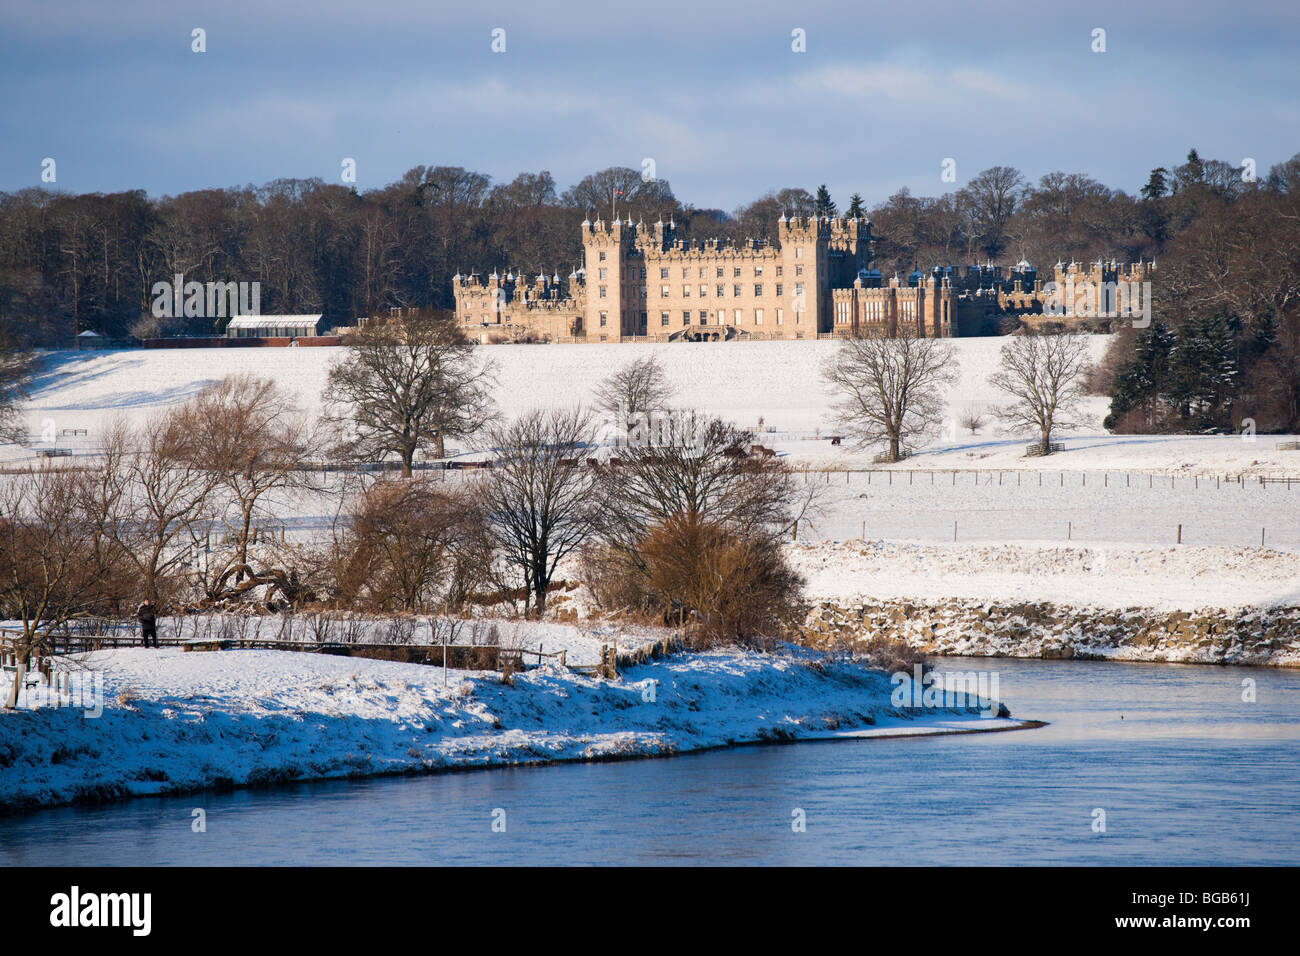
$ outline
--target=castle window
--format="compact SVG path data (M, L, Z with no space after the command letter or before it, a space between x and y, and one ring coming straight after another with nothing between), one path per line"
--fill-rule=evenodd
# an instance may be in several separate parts
M754 286L754 293L755 297L762 297L763 293L763 287L761 283L756 283Z
M739 297L741 294L741 286L737 284L733 286L733 297Z
M804 283L795 283L795 295L799 297L804 295Z
M795 258L802 258L802 251L803 251L801 247L795 247Z
M666 311L662 311L660 316L661 322L661 326L668 326L670 323L670 314Z
M707 296L707 285L701 284L699 287L699 296L702 298Z
M796 265L796 276L803 276L803 267L800 265Z
M742 321L742 310L736 309L734 312L734 324L740 325Z
M599 297L603 299L607 297L607 286L603 285L599 287Z
M606 251L599 251L599 261L606 261Z
M668 298L670 295L670 288L666 285L661 285L661 298Z
M755 309L755 325L762 325L764 318L764 309Z
M682 288L682 293L683 297L690 297L690 286L685 284Z
M699 278L705 278L707 274L706 268L702 267L699 270Z
M683 311L683 325L690 325L690 319L691 315L690 311Z
M783 325L783 309L778 308L776 311L776 325Z
M763 266L754 266L754 276L757 278L763 275Z
M725 296L725 286L720 284L716 286L716 296L720 298Z
M778 298L783 296L783 283L776 283L776 291L775 293Z
M690 275L689 268L683 267L682 270L682 278L684 279L689 278Z
M647 298L648 293L647 292L647 287L643 285L640 288L640 295L642 299Z
M607 324L608 313L602 310L599 314L599 325L606 328Z
M777 265L775 273L778 278L782 277L783 273L783 266Z
M669 279L669 268L660 268L660 275L661 279Z
M607 268L599 268L599 279L604 280L607 278Z
M647 278L647 271L644 267L639 270L639 278L643 280Z
M733 277L741 277L741 267L733 267Z
M724 276L724 271L723 267L716 267L716 278L720 278Z

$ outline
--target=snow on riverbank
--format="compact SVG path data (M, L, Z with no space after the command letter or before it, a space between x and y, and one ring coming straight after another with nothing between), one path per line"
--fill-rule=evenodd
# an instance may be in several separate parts
M661 755L747 742L1012 729L1025 721L981 717L973 707L909 712L892 708L890 678L865 666L792 648L775 655L730 651L679 655L625 670L620 681L590 679L553 666L519 674L508 687L493 673L452 671L444 688L441 668L277 651L184 652L177 649L103 651L84 658L103 687L103 715L91 719L71 707L40 707L0 713L0 807L39 806L71 801L308 779L554 761Z

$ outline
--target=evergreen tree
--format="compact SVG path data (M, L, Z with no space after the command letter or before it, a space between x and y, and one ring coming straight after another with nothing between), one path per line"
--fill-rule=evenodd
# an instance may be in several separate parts
M1192 315L1179 326L1171 363L1169 397L1187 429L1194 431L1234 431L1233 407L1240 378L1237 337L1240 327L1239 319L1221 313Z
M835 216L837 208L825 184L823 184L818 187L816 195L814 208L816 216Z
M1168 189L1168 170L1162 166L1152 170L1147 183L1141 190L1141 195L1143 199L1150 201L1158 199L1164 196Z
M1159 426L1161 395L1167 383L1169 364L1175 341L1174 332L1158 321L1154 321L1149 327L1138 332L1135 337L1132 355L1116 375L1111 393L1111 410L1102 424L1109 430L1117 428L1124 415L1134 409L1142 409L1146 412L1144 425L1151 430Z
M851 197L849 206L845 214L850 218L862 218L865 216L861 194L855 192Z

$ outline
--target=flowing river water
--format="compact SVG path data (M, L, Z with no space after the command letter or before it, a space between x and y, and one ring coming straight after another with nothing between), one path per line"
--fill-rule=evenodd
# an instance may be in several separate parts
M128 800L104 806L55 808L0 818L0 861L6 865L655 864L1112 864L1300 864L1300 671L1183 665L964 659L940 661L941 669L995 671L1013 715L1049 721L1047 727L1012 732L939 737L748 746L669 758L313 783L233 792ZM195 810L203 810L204 830L195 833Z

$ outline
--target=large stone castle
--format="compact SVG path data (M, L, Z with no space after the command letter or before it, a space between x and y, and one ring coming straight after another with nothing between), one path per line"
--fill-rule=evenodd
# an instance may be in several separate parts
M889 335L908 334L935 338L993 333L1001 316L1042 314L1045 293L1033 265L1023 261L1007 271L998 266L941 267L887 280L872 265L871 223L865 219L780 217L776 242L752 239L741 245L714 239L694 241L677 238L674 222L646 225L628 220L582 221L583 263L562 280L558 273L533 277L514 271L453 276L457 320L468 335L482 342L530 341L591 342L762 339L809 339L842 336L873 327ZM1053 282L1128 281L1146 278L1147 266L1097 262L1087 269L1078 264L1057 263ZM1065 315L1074 316L1073 303L1067 303Z

